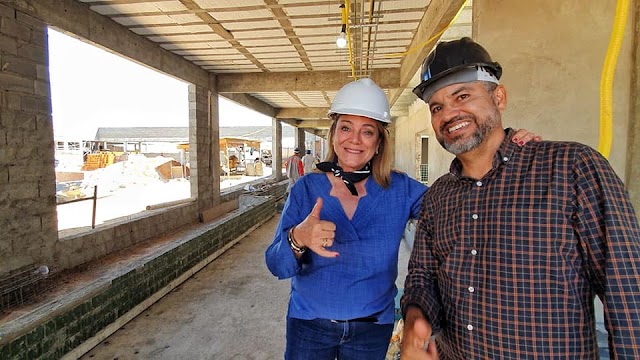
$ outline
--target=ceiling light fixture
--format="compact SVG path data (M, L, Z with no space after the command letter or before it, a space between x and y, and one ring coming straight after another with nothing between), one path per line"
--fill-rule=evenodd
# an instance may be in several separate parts
M339 35L336 40L336 46L339 48L344 48L347 46L348 42L346 36L346 21L347 23L346 14L346 9L344 4L340 5L341 12L341 16L342 22L341 31Z
M347 45L346 33L343 28L336 40L336 44L338 48L345 48ZM342 26L345 27L345 25Z

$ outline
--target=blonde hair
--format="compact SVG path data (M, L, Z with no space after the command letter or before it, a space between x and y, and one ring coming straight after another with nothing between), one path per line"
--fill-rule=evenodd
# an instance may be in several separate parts
M389 146L389 132L385 125L379 121L375 121L380 138L378 149L371 160L371 173L375 182L384 188L389 187L391 180L391 163L392 155ZM334 159L337 163L337 156L334 150L334 138L339 114L331 117L334 120L329 131L328 140L329 144L327 153L324 161L334 162Z

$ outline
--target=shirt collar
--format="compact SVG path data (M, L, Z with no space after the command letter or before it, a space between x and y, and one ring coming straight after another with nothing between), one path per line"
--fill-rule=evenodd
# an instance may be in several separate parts
M511 128L504 129L505 133L505 137L499 148L494 156L491 172L503 164L509 162L514 154L514 152L518 149L518 145L510 141L515 133L515 130ZM462 168L462 164L458 158L455 158L452 162L450 166L450 173L457 178L461 178Z

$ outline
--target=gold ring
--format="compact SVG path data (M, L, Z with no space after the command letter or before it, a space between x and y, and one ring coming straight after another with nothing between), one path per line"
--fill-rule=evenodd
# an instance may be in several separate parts
M328 243L328 239L327 238L323 238L322 245L322 247L326 247Z

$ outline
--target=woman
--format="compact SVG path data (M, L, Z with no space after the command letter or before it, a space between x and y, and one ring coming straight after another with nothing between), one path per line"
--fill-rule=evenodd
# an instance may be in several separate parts
M427 187L403 173L391 170L391 152L387 127L391 123L388 102L384 93L372 80L366 78L345 85L336 95L329 114L334 121L329 132L329 149L326 162L317 164L318 172L305 175L293 186L284 207L274 238L265 255L268 269L280 279L291 278L291 291L287 319L285 359L384 359L394 325L394 298L397 292L395 282L397 275L399 246L407 221L418 216L422 197Z

